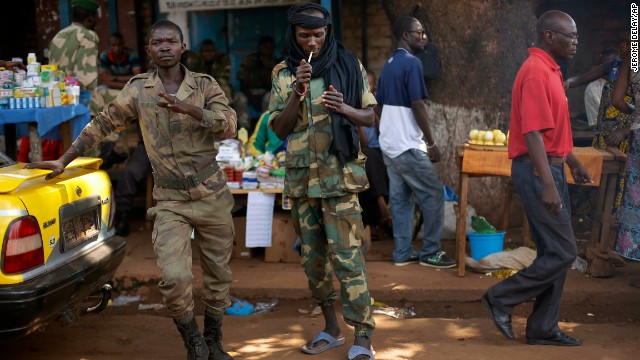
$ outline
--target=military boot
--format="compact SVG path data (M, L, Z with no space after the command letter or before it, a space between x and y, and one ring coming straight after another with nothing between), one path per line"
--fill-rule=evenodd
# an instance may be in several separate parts
M187 353L187 360L205 360L209 359L209 352L203 336L199 330L195 318L194 318L188 323L183 325L179 324L174 320L175 323L183 339Z
M222 333L221 329L223 314L211 314L205 311L205 320L204 337L209 349L209 356L208 360L233 360L233 358L223 350L222 343Z

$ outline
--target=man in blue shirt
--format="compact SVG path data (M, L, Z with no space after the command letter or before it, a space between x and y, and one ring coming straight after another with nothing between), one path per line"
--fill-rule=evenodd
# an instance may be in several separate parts
M390 197L395 247L393 259L396 266L405 266L413 263L436 268L447 268L454 267L456 263L441 250L441 237L444 221L444 197L442 185L435 172L432 162L439 161L440 155L430 128L426 103L427 91L424 83L422 63L412 54L423 48L427 40L423 26L416 18L405 16L397 19L393 26L393 33L398 46L383 68L379 79L376 96L378 104L375 109L380 118L380 135L379 139L390 181ZM422 212L424 221L423 247L418 255L411 246L412 237L414 204L413 195L414 193Z

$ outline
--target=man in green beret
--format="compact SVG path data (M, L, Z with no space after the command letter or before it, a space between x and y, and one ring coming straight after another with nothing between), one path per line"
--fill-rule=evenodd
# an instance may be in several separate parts
M89 104L85 104L91 112L92 116L97 115L105 105L112 101L118 95L102 89L97 89L99 72L98 67L99 52L98 48L99 38L94 30L97 20L97 10L99 6L95 0L72 0L72 23L67 27L59 31L49 43L49 63L57 65L58 69L64 71L66 77L76 76L82 92L90 92ZM105 161L102 168L107 169L115 164L126 160L127 156L125 152L114 150L114 142L118 139L118 135L114 134L102 146L99 156ZM94 156L99 155L95 152Z
M96 24L96 12L99 6L95 0L72 0L72 23L67 27L59 31L50 42L49 47L49 63L58 65L58 69L64 71L67 76L77 76L80 87L82 91L92 91L97 87L98 71L98 36L93 30Z

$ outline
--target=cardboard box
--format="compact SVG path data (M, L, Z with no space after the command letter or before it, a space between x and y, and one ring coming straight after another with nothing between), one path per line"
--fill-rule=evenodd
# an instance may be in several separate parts
M293 226L293 221L289 212L274 212L272 228L272 246L265 249L265 262L279 262L292 263L300 261L300 256L298 252L293 249L294 244L297 236L295 233Z
M235 232L235 237L233 243L233 249L231 259L250 259L252 255L251 249L246 247L246 217L233 217Z

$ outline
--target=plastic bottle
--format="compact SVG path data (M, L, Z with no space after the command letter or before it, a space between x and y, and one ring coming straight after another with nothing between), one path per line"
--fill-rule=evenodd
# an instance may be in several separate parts
M497 233L497 231L494 226L491 225L484 217L480 216L472 216L472 220L471 225L474 230L478 233L483 234L490 234Z
M35 53L28 53L27 60L27 64L31 64L37 62L37 59Z
M243 128L241 128L237 131L238 135L238 139L241 143L242 144L241 149L241 156L244 157L247 152L246 149L248 141L248 133L247 129Z

